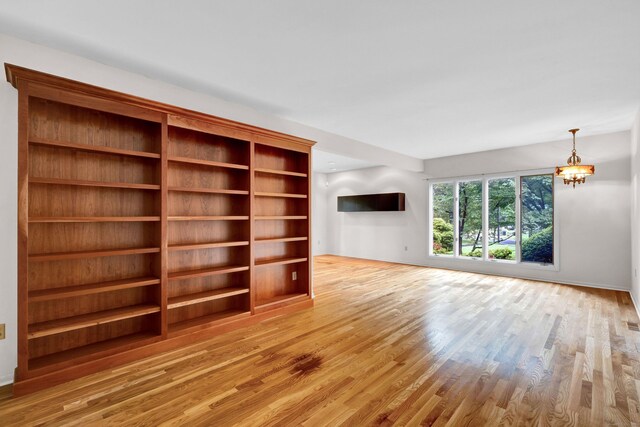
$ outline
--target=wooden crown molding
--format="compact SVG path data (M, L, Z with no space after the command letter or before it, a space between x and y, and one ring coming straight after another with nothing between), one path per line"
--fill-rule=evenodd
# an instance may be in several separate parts
M163 113L178 115L215 124L222 127L238 128L252 133L257 136L269 139L273 138L303 145L309 147L315 145L314 141L262 128L200 112L116 91L31 69L11 64L5 63L5 72L7 81L17 89L19 80L51 86L92 96L116 101L139 107L150 109Z

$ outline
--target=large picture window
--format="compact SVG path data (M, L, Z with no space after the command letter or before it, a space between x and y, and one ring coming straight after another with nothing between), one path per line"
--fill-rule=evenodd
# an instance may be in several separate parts
M488 232L488 246L490 259L499 259L513 261L516 259L516 189L515 178L498 178L488 180L488 217L489 221Z
M459 190L458 195L458 222L459 226L458 241L458 253L462 256L477 258L482 258L483 254L482 232L483 228L482 223L482 181L472 181L460 182L458 186Z
M546 172L542 173L474 178L463 178L431 183L429 188L430 192L431 220L430 235L431 241L430 256L448 256L452 258L547 266L552 266L557 263L554 245L554 196L553 173Z
M453 255L454 251L454 186L451 182L432 185L432 204L433 208L432 233L432 249L433 253L441 255Z
M521 176L521 258L523 262L553 263L553 240L554 235L553 224L553 176L547 175Z

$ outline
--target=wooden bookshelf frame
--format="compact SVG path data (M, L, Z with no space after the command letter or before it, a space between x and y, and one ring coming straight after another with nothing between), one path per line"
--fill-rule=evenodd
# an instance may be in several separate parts
M13 394L20 395L241 327L313 305L311 273L311 149L313 141L129 95L5 63L6 78L18 91L18 359Z

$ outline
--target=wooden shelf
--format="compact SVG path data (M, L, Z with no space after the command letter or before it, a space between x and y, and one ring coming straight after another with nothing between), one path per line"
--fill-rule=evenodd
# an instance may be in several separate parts
M225 274L246 271L250 268L247 266L234 265L236 266L229 266L209 268L176 272L170 273L168 275L168 280L179 280L197 277L203 277L220 274Z
M140 332L90 344L64 351L32 359L28 363L31 371L71 362L79 362L85 359L108 354L113 354L131 348L139 347L159 340L161 337L150 332Z
M29 142L34 145L48 146L53 147L70 149L78 151L94 152L98 153L118 155L157 159L161 158L160 154L154 153L114 148L103 146L97 146L52 140L31 136Z
M28 339L32 339L90 327L154 313L159 312L161 307L153 305L135 305L137 306L124 307L60 319L33 324L28 327Z
M306 293L292 293L290 294L280 295L267 299L256 302L256 308L264 309L269 306L279 304L285 302L289 302L293 300L309 298Z
M254 168L255 172L266 173L272 174L283 175L299 177L305 177L309 176L305 173L303 173L288 171L280 170L264 168Z
M178 192L204 193L220 194L239 195L248 195L250 191L246 190L239 190L221 189L201 188L179 187L169 187L168 189L169 191Z
M29 218L29 223L84 223L107 222L160 222L160 216L104 216L102 217L33 217Z
M29 255L28 259L35 262L42 261L51 261L73 259L104 257L127 255L141 254L156 253L160 252L160 249L156 247L151 247L149 248L135 248L127 249L105 250L86 251L64 252L45 254L41 254Z
M67 298L93 294L119 290L160 284L160 279L153 277L142 277L138 278L132 278L91 284L63 287L44 290L35 290L29 292L29 302L35 302L62 299Z
M216 167L236 169L243 170L248 170L250 166L237 164L204 160L197 159L184 157L174 156L168 156L168 161L182 163Z
M29 184L46 184L57 185L80 186L98 187L131 189L148 190L160 190L160 185L150 184L125 183L119 182L104 182L98 181L78 180L51 178L40 178L33 177L29 178Z
M169 325L169 332L171 335L185 333L192 329L206 328L212 324L235 320L239 318L250 316L251 312L250 311L236 310L226 310L224 311L205 316L195 318L175 323Z
M168 219L170 221L212 221L233 220L248 220L250 216L169 216Z
M168 309L173 309L185 306L233 296L248 293L249 289L246 288L230 287L209 291L196 293L177 297L169 298L168 303Z
M306 237L286 237L284 238L275 238L261 239L257 239L256 238L255 243L284 243L288 242L305 241L309 239Z
M196 244L185 244L169 245L168 248L169 251L174 251L195 250L204 249L225 247L244 246L249 245L249 241L229 241L225 242L206 243Z
M254 219L257 220L306 220L308 216L293 216L289 215L291 216L255 216Z
M304 194L283 193L263 192L255 192L254 195L258 197L272 197L293 198L297 198L306 199L308 195Z
M305 262L309 259L305 258L287 257L289 258L277 258L259 261L255 261L255 266L258 267L268 266L281 265L296 263Z

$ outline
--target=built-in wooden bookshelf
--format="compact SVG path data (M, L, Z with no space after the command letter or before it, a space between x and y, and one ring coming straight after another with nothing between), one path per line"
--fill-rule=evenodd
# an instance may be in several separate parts
M256 270L255 285L255 309L261 311L295 300L302 295L309 295L309 273L310 241L309 214L310 210L309 151L304 149L294 150L290 147L257 143L254 147L254 212L255 227L254 240L254 265Z
M184 123L168 127L168 156L170 160L168 170L168 204L169 208L168 257L169 284L168 289L168 330L170 335L191 330L212 323L235 317L239 313L250 313L250 228L250 159L251 141L219 135ZM212 225L212 221L224 223Z
M76 358L100 357L103 352L122 345L127 348L152 336L161 336L161 243L159 230L161 221L161 123L81 106L55 97L26 96L21 92L20 176L26 204L20 204L20 219L27 218L28 236L19 255L24 264L20 270L19 285L26 290L26 300L20 300L20 340L28 340L21 346L17 380L56 370L74 363Z
M19 130L18 361L14 393L21 394L145 356L269 317L313 305L310 274L310 141L131 96L6 64L7 79L18 89Z

